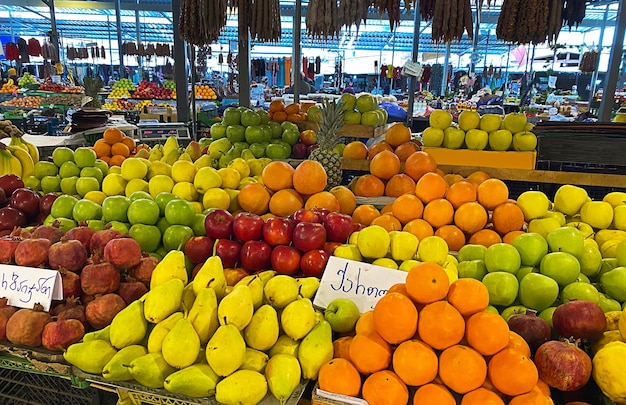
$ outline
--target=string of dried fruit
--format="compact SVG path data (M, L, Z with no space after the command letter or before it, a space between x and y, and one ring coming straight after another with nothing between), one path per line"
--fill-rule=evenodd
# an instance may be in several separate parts
M381 19L385 12L387 12L388 18L390 25L390 29L393 31L395 27L400 26L400 13L401 15L400 6L400 0L374 0L373 4L375 9L379 14Z
M557 38L560 32L562 25L563 0L549 0L549 14L548 19L547 38L548 42L552 43L556 43Z
M307 34L315 38L324 39L338 37L340 32L341 26L339 19L339 9L337 0L309 0L308 6L305 16L305 25L307 30Z
M435 7L436 0L420 0L419 7L420 17L421 15L421 20L426 21L430 21L433 19Z
M496 31L497 38L504 41L516 44L540 44L547 41L551 42L555 42L561 27L561 21L560 17L562 8L563 0L504 0L498 20Z
M184 40L193 45L200 46L210 44L214 42L219 38L221 29L226 25L226 18L227 4L226 0L181 0L180 11L180 16L179 33Z
M549 8L549 0L538 0L535 11L535 17L536 25L533 31L531 29L532 44L540 44L545 42L548 36L548 22L550 9Z
M436 0L435 5L432 23L432 32L431 37L434 42L441 42L448 43L462 38L464 32L466 31L469 39L473 39L473 23L470 0Z
M340 25L351 31L352 25L355 25L358 33L361 22L367 21L367 15L369 7L372 5L372 0L340 0L338 10L338 18Z
M279 41L281 36L280 7L279 0L255 0L251 5L251 10L250 33L252 38L264 42L270 42Z
M597 65L597 57L598 53L594 50L590 51L584 52L579 65L579 70L583 73L591 73L595 72Z

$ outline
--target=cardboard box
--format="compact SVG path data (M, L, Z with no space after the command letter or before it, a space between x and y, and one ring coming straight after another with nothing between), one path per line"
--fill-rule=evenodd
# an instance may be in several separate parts
M430 154L436 161L438 165L445 165L477 167L500 168L530 170L534 170L536 162L537 155L536 151L528 152L506 151L502 152L498 151L479 151L463 149L453 149L425 147L422 150Z

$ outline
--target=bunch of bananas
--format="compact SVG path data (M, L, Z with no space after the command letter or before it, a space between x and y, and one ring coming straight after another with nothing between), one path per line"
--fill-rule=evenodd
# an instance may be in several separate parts
M36 146L29 142L25 141L22 137L23 133L14 125L8 120L0 121L0 139L5 138L10 138L9 144L0 143L0 175L11 173L24 178L34 175L34 166L39 160L39 152Z

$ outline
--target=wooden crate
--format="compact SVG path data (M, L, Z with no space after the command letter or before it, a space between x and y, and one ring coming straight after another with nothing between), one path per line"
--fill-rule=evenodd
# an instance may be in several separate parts
M495 151L479 151L463 149L455 149L425 147L421 149L426 152L434 158L438 165L469 166L478 166L494 168L529 170L534 170L536 164L537 156L537 152Z

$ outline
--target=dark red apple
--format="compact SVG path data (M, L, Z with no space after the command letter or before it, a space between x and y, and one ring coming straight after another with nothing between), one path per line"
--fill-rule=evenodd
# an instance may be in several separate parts
M208 237L215 239L230 239L232 235L233 223L233 216L229 211L221 209L216 209L206 214L204 225Z
M326 230L323 224L319 223L305 222L299 222L294 228L292 239L294 246L304 252L316 249L323 249L324 244L327 240Z
M280 245L273 248L270 260L272 269L280 274L291 275L297 274L300 268L301 253L295 248L291 246Z
M0 188L0 207L2 207L7 203L8 199L6 194L4 190L5 189Z
M308 156L307 147L308 146L303 143L299 142L292 146L291 154L294 159L304 159Z
M207 260L207 258L211 256L213 252L214 240L207 236L197 236L189 239L186 243L184 248L184 252L187 257L193 264L202 263Z
M353 221L353 227L352 232L357 232L365 228L366 226L364 224L356 222Z
M40 198L39 194L34 190L27 188L22 187L15 190L11 195L9 199L8 206L19 210L25 213L28 217L32 217L36 216L39 212Z
M295 222L293 219L281 217L271 217L263 224L263 239L272 246L281 245L287 245L291 243L293 230L295 226Z
M239 261L240 257L241 244L237 241L226 239L219 239L216 243L216 255L220 257L224 268L234 268Z
M324 243L324 245L323 249L332 255L334 251L337 247L342 245L344 243L332 241L328 241Z
M323 223L327 215L331 212L329 209L325 208L317 207L315 207L311 209L313 211L319 215L322 221L321 222Z
M518 333L528 344L532 354L535 352L539 346L549 340L551 335L551 328L547 321L537 316L536 311L531 310L527 310L525 314L517 314L510 317L508 321L509 329L514 332Z
M316 277L321 278L327 263L331 255L326 251L322 249L316 249L304 253L301 258L300 264L300 268L303 275L308 276L312 276Z
M324 219L324 224L327 234L328 240L337 242L346 243L350 234L353 232L353 221L352 216L336 212L330 212Z
M303 222L307 222L322 223L323 221L318 213L310 209L306 209L302 208L294 212L292 216L296 223Z
M232 223L234 237L243 242L254 240L261 240L263 231L264 221L259 215L247 212L239 212L233 218L233 225Z
M264 241L252 240L248 240L241 246L240 258L241 266L245 269L252 272L269 268L272 249L270 245Z
M6 207L0 208L0 230L11 230L16 227L22 227L26 226L27 222L27 216L20 210L8 206Z
M40 213L44 214L45 215L49 215L51 211L51 207L54 202L59 195L60 194L52 193L48 193L43 195L40 199L39 209Z
M2 188L7 196L10 196L13 192L15 190L19 188L23 188L24 184L21 178L14 174L6 174L1 176L0 177L0 188Z
M307 156L309 155L315 150L319 148L319 144L315 144L307 146Z

